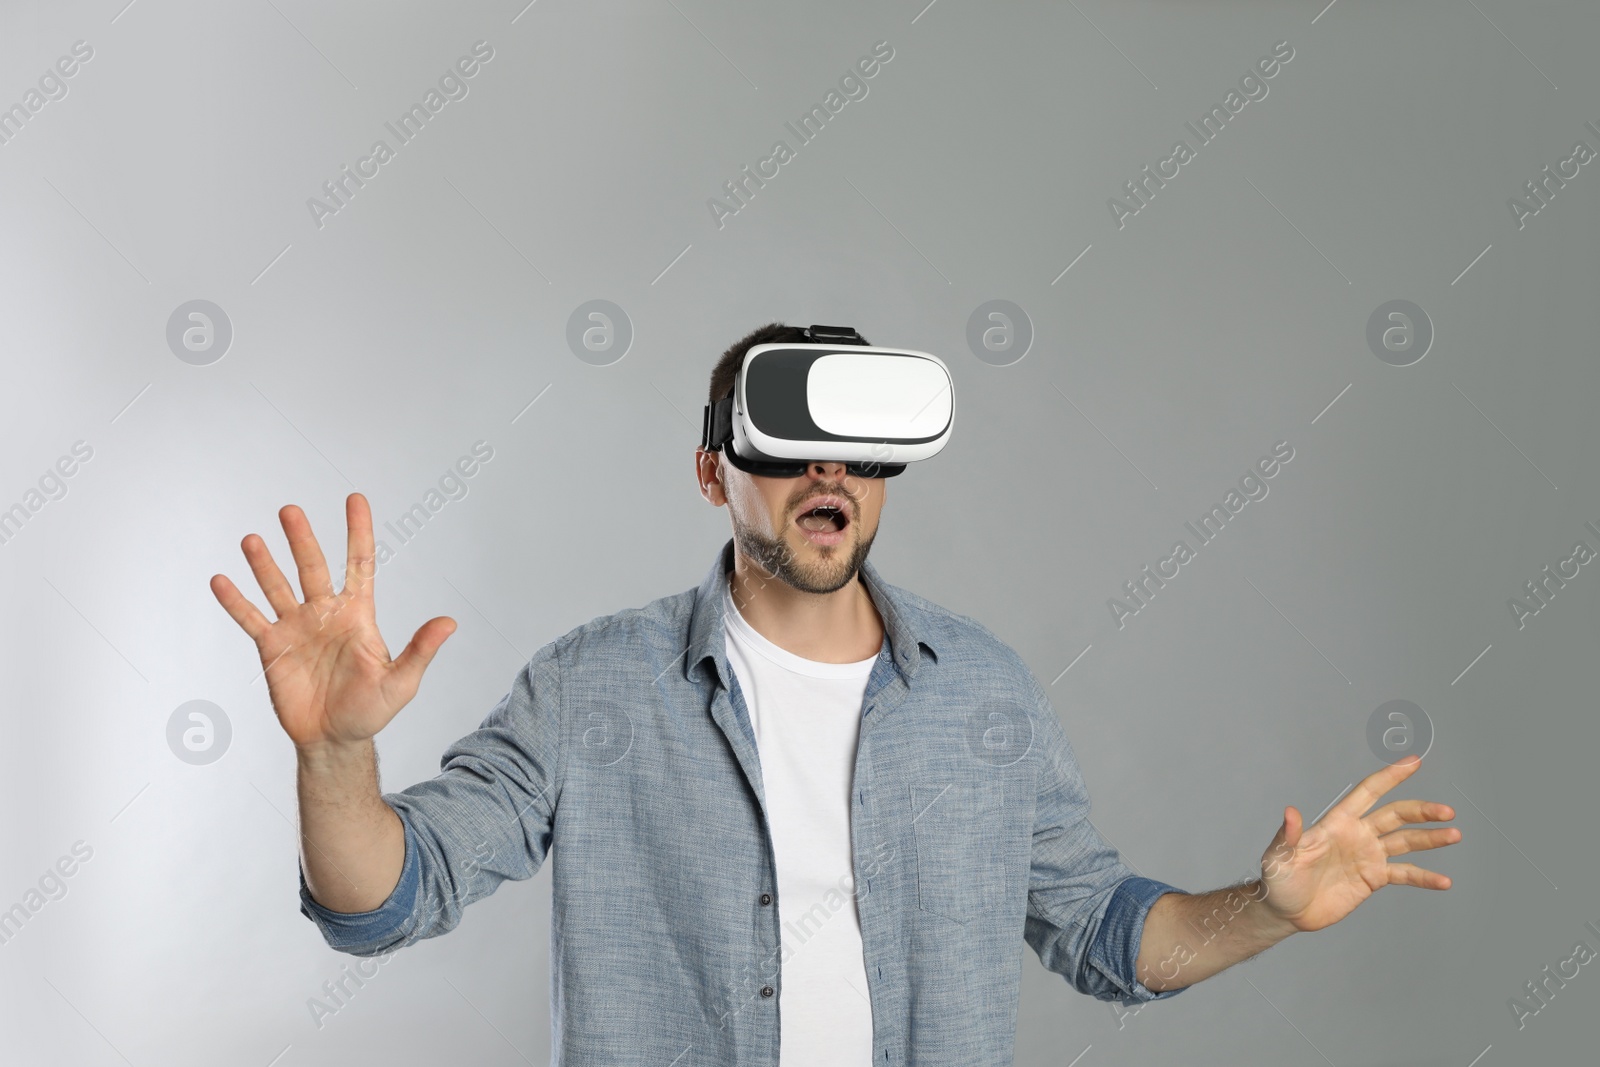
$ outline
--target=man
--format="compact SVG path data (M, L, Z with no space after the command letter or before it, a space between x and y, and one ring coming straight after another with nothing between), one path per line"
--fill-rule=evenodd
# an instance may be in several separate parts
M279 512L305 595L301 603L256 534L241 547L279 621L271 623L221 574L210 583L222 606L257 643L278 720L297 748L302 910L337 950L373 957L456 927L467 905L552 860L553 1062L565 1064L990 1065L1011 1063L1020 979L1017 935L1079 992L1129 1005L1165 998L1296 933L1333 924L1386 883L1445 890L1450 879L1389 857L1457 842L1459 830L1407 825L1454 819L1450 806L1407 799L1366 810L1419 766L1415 759L1374 772L1307 830L1292 806L1262 858L1260 880L1199 895L1135 874L1088 820L1090 802L1073 751L1043 690L1020 657L980 624L885 582L867 559L885 504L885 479L851 473L844 462L812 461L795 477L751 475L728 460L730 446L694 455L702 497L729 510L733 532L698 588L588 622L540 649L479 727L446 750L440 775L397 793L380 793L372 739L410 699L455 622L434 617L393 660L373 623L374 542L366 499L348 497L345 586L337 593L303 512L290 505ZM808 341L803 331L773 322L731 346L712 373L710 402L728 396L745 354L754 344Z

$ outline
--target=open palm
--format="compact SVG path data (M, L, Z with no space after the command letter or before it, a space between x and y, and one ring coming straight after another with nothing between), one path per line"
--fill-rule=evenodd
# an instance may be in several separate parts
M300 601L258 534L246 535L240 546L277 620L273 623L222 574L214 575L209 586L226 611L256 643L275 712L285 732L298 747L362 741L377 734L415 694L428 663L456 626L450 617L435 617L419 628L399 657L392 659L375 623L373 588L376 565L370 510L364 495L353 493L346 499L347 557L343 589L335 592L322 551L301 508L288 504L278 513L297 568L304 600Z
M1384 885L1399 884L1443 891L1452 884L1448 877L1405 862L1388 862L1392 856L1449 845L1461 840L1461 832L1454 827L1410 828L1406 824L1454 819L1455 811L1446 804L1416 800L1394 801L1364 815L1371 805L1420 767L1420 757L1411 757L1370 774L1303 834L1301 813L1292 806L1286 808L1284 822L1261 860L1267 906L1300 932L1321 929L1342 919Z

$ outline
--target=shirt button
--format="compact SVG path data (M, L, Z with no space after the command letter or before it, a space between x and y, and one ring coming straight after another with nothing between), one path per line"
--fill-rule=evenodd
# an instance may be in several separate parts
M770 905L772 901L772 896L768 893L761 893L759 900L761 905L766 906Z
M766 998L771 998L774 994L774 989L770 986L763 986L760 991L761 995Z

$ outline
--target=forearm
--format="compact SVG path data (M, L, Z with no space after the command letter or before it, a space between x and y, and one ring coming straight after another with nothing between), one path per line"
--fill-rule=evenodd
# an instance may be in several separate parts
M1158 898L1147 912L1137 959L1138 979L1148 988L1157 992L1190 986L1273 946L1296 930L1265 906L1266 886L1259 879L1245 884L1192 895L1168 893Z
M374 746L370 740L356 744L297 748L297 790L300 818L300 859L307 887L316 902L334 912L353 913L374 910L388 898L399 881L405 854L404 830L398 815L382 798L379 787Z

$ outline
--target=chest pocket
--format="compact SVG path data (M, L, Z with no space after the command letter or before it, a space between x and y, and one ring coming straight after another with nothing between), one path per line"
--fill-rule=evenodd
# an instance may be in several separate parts
M983 908L997 906L1003 893L1004 871L1001 862L1002 795L1001 782L953 782L914 782L910 788L916 860L917 893L920 909L964 925Z

